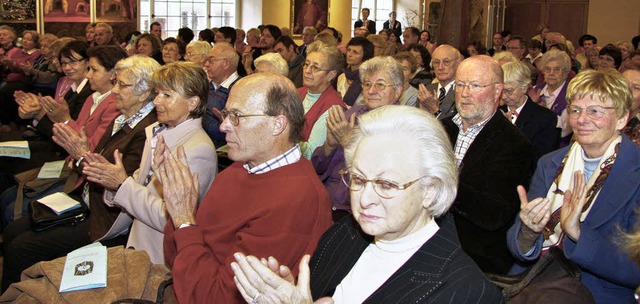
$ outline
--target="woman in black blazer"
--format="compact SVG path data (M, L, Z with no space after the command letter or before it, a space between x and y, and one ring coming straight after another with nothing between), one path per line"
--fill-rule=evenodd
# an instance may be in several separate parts
M310 262L306 255L299 264L300 271L297 287L288 268L278 265L276 258L270 258L262 263L255 257L236 253L236 261L231 266L235 273L237 286L246 301L250 303L308 303L330 297L337 303L497 303L503 301L500 290L487 280L478 267L461 249L452 217L446 214L456 195L457 185L457 172L452 149L446 134L436 119L428 113L411 107L392 105L373 110L359 117L358 126L353 129L350 143L345 149L346 168L340 172L351 191L351 203L353 218L347 217L334 224L323 236Z

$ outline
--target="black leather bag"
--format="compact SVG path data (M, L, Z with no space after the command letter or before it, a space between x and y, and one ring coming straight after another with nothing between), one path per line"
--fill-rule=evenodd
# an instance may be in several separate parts
M89 209L82 201L80 207L58 215L48 207L34 200L29 206L30 210L31 222L32 229L37 232L40 232L59 225L75 225L85 220L89 213Z

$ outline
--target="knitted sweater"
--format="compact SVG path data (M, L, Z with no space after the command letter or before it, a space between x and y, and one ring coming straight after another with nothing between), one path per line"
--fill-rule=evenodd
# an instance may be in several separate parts
M331 224L331 205L325 189L318 179L309 161L303 158L296 163L284 166L263 174L250 174L237 162L226 169L215 179L196 214L196 225L176 230L172 222L168 221L165 231L164 248L167 265L172 268L176 295L180 303L245 303L234 283L231 265L235 251L260 257L274 256L281 264L291 267L297 276L297 263L304 255L313 253L321 235Z

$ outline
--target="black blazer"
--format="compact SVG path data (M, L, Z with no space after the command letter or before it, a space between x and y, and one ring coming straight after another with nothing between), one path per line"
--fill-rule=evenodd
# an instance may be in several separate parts
M390 27L390 21L388 20L383 23L383 29L388 29L392 32L396 34L396 37L401 37L402 35L402 26L400 21L396 20L392 27L391 25Z
M483 128L469 147L459 168L459 186L457 196L451 209L462 247L484 272L499 273L503 274L507 273L515 261L507 248L506 233L519 211L520 204L516 189L517 185L526 185L532 174L531 155L532 148L530 142L503 114L496 112ZM459 131L457 126L450 118L442 121L454 148Z
M378 289L363 302L366 303L502 303L502 297L500 290L486 279L478 267L461 249L451 215L447 215L438 221L440 228L425 244ZM365 234L352 217L345 217L330 228L322 237L310 263L312 296L314 300L334 294L336 288L356 263L367 246L373 241L373 237Z
M367 27L368 31L369 29L370 34L377 34L376 29L376 25L375 21L371 20L369 20ZM360 19L354 23L354 29L357 28L359 28L363 26L363 21Z
M557 117L553 111L534 102L527 96L527 100L517 118L515 124L531 142L533 151L532 158L534 167L540 157L559 148L560 137L561 129L557 128ZM504 106L501 108L506 111L508 107Z

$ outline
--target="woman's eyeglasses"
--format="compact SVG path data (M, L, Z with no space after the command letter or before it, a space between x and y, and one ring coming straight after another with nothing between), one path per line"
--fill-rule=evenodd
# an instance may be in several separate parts
M423 176L407 183L401 185L397 182L380 178L369 179L359 174L350 171L350 168L346 168L339 171L339 172L345 185L352 191L360 191L365 187L367 183L371 182L374 190L380 197L388 199L395 197L398 193L398 191L405 190L418 181L427 176Z

